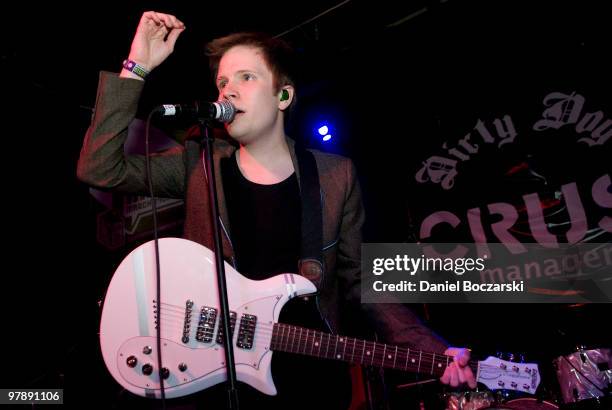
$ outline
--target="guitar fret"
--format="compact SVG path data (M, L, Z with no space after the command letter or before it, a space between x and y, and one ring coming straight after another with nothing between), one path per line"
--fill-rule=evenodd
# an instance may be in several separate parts
M299 328L300 332L300 334L298 338L297 349L296 347L296 352L299 353L299 349L302 338L302 333L303 329L301 328Z
M283 342L281 346L281 349L283 349L283 351L287 351L287 340L289 340L289 326L287 326L283 325L283 336L282 340Z
M417 369L417 373L420 373L421 360L422 356L422 351L419 351L419 361Z
M374 358L376 349L376 342L373 342L372 356L371 366L374 362Z
M367 342L363 341L363 346L361 358L361 364L365 363L364 362L364 355L365 351L366 343Z
M316 342L316 330L315 332L313 329L312 334L309 338L308 342L310 346L310 351L309 355L312 356L314 356L314 346Z
M409 348L407 349L406 362L404 370L406 371L408 368L408 362L410 354L410 350Z
M352 352L351 357L351 362L352 362L356 361L354 360L354 356L356 344L357 339L355 337L354 339L354 343Z
M306 339L308 339L308 343L310 347L310 351L309 355L313 356L312 355L312 354L314 347L314 339L313 337L315 332L313 329L313 336L310 336Z
M386 353L386 349L387 345L385 343L384 346L382 357L382 362L380 366L383 367L384 367L385 357Z
M277 342L278 344L278 339L279 335L278 332L280 328L280 325L276 324L273 325L273 330L272 337L270 345L271 350L275 350L276 344Z
M433 374L433 373L435 362L435 353L433 353L432 362L432 366L430 374L434 375Z
M314 349L316 342L316 331L313 330L313 333L311 337L311 340L309 340L310 346L311 347L310 354L312 356L314 356Z
M280 346L284 351L285 347L284 343L283 341L286 328L287 327L283 325L281 328L282 328L281 339L281 344Z
M307 329L306 337L304 347L304 354L306 354L306 350L308 343L308 334L309 330Z
M278 350L278 345L280 342L279 340L281 336L279 332L282 330L282 326L279 324L274 324L273 327L273 337L271 343L271 347L270 345L271 350Z
M313 353L315 345L316 335L316 333L313 329L313 339L311 343L310 342L311 349L310 354L311 356L315 355Z
M283 349L283 351L287 351L287 343L289 340L289 333L291 329L289 329L289 326L283 325L283 342L281 346L281 349Z
M293 326L292 325L293 331L293 336L291 342L290 350L291 352L295 352L295 342L297 331L297 327Z
M396 348L393 364L392 368L396 369L395 368L396 363L398 348L398 346L396 346Z
M293 330L293 334L289 343L287 347L288 351L293 352L294 352L295 340L297 330L295 326L290 326L290 331Z
M338 344L338 337L339 336L335 335L336 340L334 352L333 356L335 359L337 350Z
M327 334L327 343L325 357L328 358L329 358L329 347L331 339L331 335L329 334Z
M344 359L345 358L346 344L347 346L346 340L348 339L344 338L341 338L340 341L343 342L344 346L343 347L342 357L340 358Z
M296 334L299 329L299 334L297 337L297 344L295 347L295 351L296 353L300 353L300 345L302 342L302 336L303 328L296 326Z
M321 340L319 342L319 357L321 357L321 346L323 346L323 332L321 332Z

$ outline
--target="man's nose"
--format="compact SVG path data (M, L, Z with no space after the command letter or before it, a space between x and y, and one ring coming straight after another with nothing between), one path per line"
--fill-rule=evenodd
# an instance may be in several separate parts
M236 89L231 84L227 84L223 89L221 93L221 97L224 99L230 100L230 101L237 98L239 94L238 93Z

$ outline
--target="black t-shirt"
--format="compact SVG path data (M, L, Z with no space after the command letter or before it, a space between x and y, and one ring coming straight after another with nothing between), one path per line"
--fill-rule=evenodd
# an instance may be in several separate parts
M237 270L246 277L256 280L265 279L278 274L290 272L295 273L300 256L301 234L301 200L297 177L295 173L279 183L268 185L257 184L245 178L239 169L235 154L221 162L222 178L228 211L232 242L237 262ZM263 408L309 408L317 406L334 409L348 408L350 389L347 366L343 363L275 351L272 361L272 372L279 396L275 397L266 396L245 386L241 391L248 390L241 396L255 398ZM279 318L280 322L324 330L323 324L313 299L295 298L284 307Z
M269 185L257 184L246 179L238 167L235 155L222 161L223 184L229 216L232 242L237 262L237 269L242 275L255 280L265 279L285 272L297 272L297 262L299 258L301 235L301 204L299 188L295 173L283 181Z

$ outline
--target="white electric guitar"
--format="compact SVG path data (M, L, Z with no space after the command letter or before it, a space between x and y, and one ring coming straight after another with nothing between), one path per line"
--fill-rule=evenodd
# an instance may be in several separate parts
M161 398L157 360L156 325L160 325L162 345L162 373L166 398L185 396L210 387L226 380L223 334L219 332L220 312L213 252L192 241L175 238L159 239L161 275L161 303L156 302L156 273L154 243L148 242L135 249L123 260L112 279L105 298L100 325L100 344L105 364L114 378L126 389L140 396ZM289 273L258 281L247 279L226 263L225 267L237 379L269 395L275 395L276 391L271 372L272 351L280 351L425 374L440 377L452 359L448 356L351 338L299 327L277 323L280 312L286 302L295 297L315 293L315 286L303 276ZM534 393L541 380L537 364L515 363L490 357L484 361L471 363L478 381L493 389L508 389Z

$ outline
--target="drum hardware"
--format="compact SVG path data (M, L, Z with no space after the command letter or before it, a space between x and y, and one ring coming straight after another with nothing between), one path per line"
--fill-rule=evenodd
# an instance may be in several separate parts
M575 352L564 356L560 356L553 361L561 391L563 402L567 404L572 403L609 396L612 383L612 349L595 349L587 350L585 346L578 346Z

